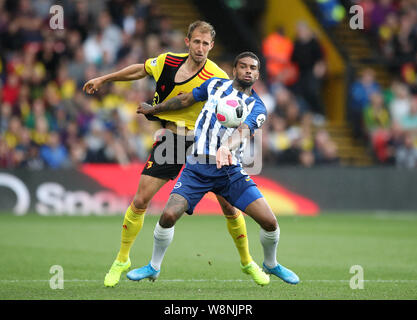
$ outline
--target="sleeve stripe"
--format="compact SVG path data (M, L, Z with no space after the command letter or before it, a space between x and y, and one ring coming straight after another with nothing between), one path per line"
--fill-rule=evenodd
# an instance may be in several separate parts
M165 57L171 59L175 61L181 62L185 59L182 59L176 58L170 55L168 55Z
M178 64L173 64L167 61L165 61L165 64L173 67L177 67L180 65Z
M179 65L181 63L177 61L171 59L167 56L165 60L165 62L170 62L170 63Z

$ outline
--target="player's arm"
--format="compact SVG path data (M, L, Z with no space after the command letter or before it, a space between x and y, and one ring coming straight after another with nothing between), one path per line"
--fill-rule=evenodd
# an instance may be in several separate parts
M216 155L216 162L218 170L225 165L230 165L232 162L232 156L231 152L240 146L243 141L251 135L251 131L249 127L246 123L242 123L232 134L219 148Z
M208 94L207 90L209 83L215 78L212 78L207 80L202 84L198 87L194 88L191 92L181 94L175 97L154 106L152 106L146 103L141 103L137 109L137 113L147 115L152 115L163 112L176 110L183 109L190 106L199 101L204 101L208 99Z
M89 80L84 86L83 89L86 93L91 94L97 92L102 85L108 82L119 81L131 81L140 79L144 78L147 74L144 64L133 64L120 70L106 75Z
M142 103L138 106L137 111L138 114L150 115L154 115L163 112L183 109L192 105L197 102L196 101L191 91L190 93L184 93L163 102L154 106L146 103Z

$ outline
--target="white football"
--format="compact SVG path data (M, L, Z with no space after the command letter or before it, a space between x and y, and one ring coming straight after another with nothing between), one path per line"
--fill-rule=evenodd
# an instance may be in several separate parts
M218 121L224 126L230 128L237 128L240 124L244 122L249 112L248 107L245 102L240 99L236 98L227 98L220 99L216 107L216 116Z

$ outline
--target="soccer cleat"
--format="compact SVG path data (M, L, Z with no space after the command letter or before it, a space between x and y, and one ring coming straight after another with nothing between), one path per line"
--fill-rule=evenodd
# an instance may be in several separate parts
M118 284L122 273L126 271L130 268L131 264L130 258L128 258L128 260L124 263L121 262L117 260L114 261L109 271L106 275L104 281L104 285L107 287L113 287Z
M244 266L240 265L241 267L242 272L243 272L252 276L253 280L259 285L264 286L262 285L267 285L270 281L269 276L265 273L262 270L254 261L251 261L248 265Z
M143 267L136 269L132 270L128 273L127 274L127 278L134 281L139 281L143 279L148 278L152 281L155 281L159 275L160 271L155 270L151 265L151 263L149 263L149 264Z
M273 268L268 268L263 262L263 268L266 273L275 275L284 281L290 284L297 284L299 281L299 277L292 271L279 264Z

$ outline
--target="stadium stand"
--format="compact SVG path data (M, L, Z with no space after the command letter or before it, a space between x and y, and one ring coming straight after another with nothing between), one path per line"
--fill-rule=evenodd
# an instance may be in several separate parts
M143 101L152 101L154 82L148 78L130 83L122 82L107 85L94 96L85 95L81 89L86 80L135 63L140 63L165 51L181 52L185 51L183 39L189 22L207 18L198 1L184 0L176 1L174 11L170 0L110 1L58 1L65 9L65 30L52 30L49 26L49 7L53 4L51 0L18 1L4 0L0 5L0 168L62 168L73 167L83 163L128 163L146 160L158 124L135 114L136 105ZM348 13L350 6L358 3L364 6L371 18L365 21L365 30L352 30L349 26L349 14L328 26L320 17L318 1L304 0L305 4L323 26L341 52L349 67L347 96L339 98L347 101L347 122L333 123L327 119L328 106L321 106L322 88L317 84L326 79L328 61L322 45L309 25L293 21L302 29L298 35L306 41L287 36L284 28L269 37L263 37L256 22L251 31L258 35L256 44L245 42L253 51L263 54L264 75L255 88L264 101L271 115L265 125L263 151L265 164L295 165L308 167L320 165L341 165L368 166L377 163L395 165L397 150L403 150L405 145L414 150L416 126L413 95L417 92L416 41L417 11L413 2L395 1L339 1ZM370 101L381 101L367 93L362 107L352 103L367 70L374 75L383 98L382 109L388 111L376 114ZM218 32L214 49L210 56L231 76L231 59L236 52L232 52L223 33L224 25L213 22ZM248 12L252 11L251 19L257 20L253 9L247 9L242 1L221 1L230 15L230 29L243 25ZM308 69L299 63L309 60L297 58L297 51L311 52ZM281 48L287 54L274 58L274 48ZM283 64L273 66L272 59L285 59Z
M415 122L416 118L412 107L414 103L416 91L415 62L417 50L416 42L417 28L417 3L413 1L381 0L362 0L358 1L348 0L340 0L347 13L353 5L360 5L363 9L363 29L351 29L349 16L327 30L338 46L344 53L352 69L348 107L348 117L350 126L353 130L353 137L364 143L375 164L403 166L403 162L398 155L399 150L407 149L412 159L417 147L417 126ZM304 1L308 6L317 12L317 1ZM375 104L382 105L375 108Z

